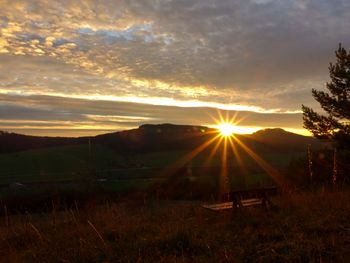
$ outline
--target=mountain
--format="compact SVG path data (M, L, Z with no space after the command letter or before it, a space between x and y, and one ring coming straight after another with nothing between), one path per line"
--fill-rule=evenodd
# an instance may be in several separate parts
M218 134L218 130L202 126L163 124L155 125L145 124L136 129L128 130L89 137L70 138L68 137L49 137L31 136L13 133L0 132L0 153L12 152L58 146L85 144L91 143L105 145L119 152L148 152L168 150L181 150L192 149L210 140ZM315 138L295 134L290 132L287 132L282 129L265 129L250 135L237 135L235 137L251 148L263 151L304 151L309 143L314 147L318 148L323 145Z
M81 142L82 138L55 137L38 136L34 136L19 134L0 131L0 153L10 152L14 152L33 149L37 149L58 146L69 145Z
M271 147L281 149L285 148L291 150L305 150L308 144L313 148L318 148L327 145L312 137L299 135L294 133L288 132L280 128L273 128L271 129L266 129L260 130L250 135L250 138L262 143L267 144Z
M137 129L123 131L95 136L92 140L96 143L107 145L119 151L134 152L162 151L163 150L181 150L193 148L201 144L210 139L218 130L202 126L181 125L167 124L151 125L147 124L141 126Z

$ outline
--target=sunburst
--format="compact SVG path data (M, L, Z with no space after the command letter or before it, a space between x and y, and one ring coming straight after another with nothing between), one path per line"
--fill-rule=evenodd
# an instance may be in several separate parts
M237 119L237 113L230 116L227 111L224 117L221 112L218 112L218 118L214 118L212 117L216 124L210 126L217 129L216 132L214 129L207 132L204 136L210 136L205 141L190 152L181 157L175 162L170 165L160 173L177 176L177 171L184 167L198 155L207 149L209 150L204 162L204 167L210 167L211 163L215 157L217 153L219 153L220 159L220 172L218 176L219 187L218 192L219 196L230 190L231 184L230 182L235 173L233 167L237 167L241 172L242 174L246 174L247 172L243 159L241 155L244 153L251 157L266 173L272 177L277 184L282 185L287 185L277 170L251 149L241 139L245 137L243 136L236 135L245 133L245 126L239 126L240 123L245 117Z
M235 126L233 124L229 123L222 123L218 125L217 124L217 128L220 132L222 136L227 137L232 136L232 134L233 134L235 130Z

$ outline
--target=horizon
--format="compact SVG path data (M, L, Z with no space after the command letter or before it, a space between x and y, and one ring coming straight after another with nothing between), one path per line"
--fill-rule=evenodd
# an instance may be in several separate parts
M62 136L60 132L56 134L54 129L53 133L45 134L41 134L41 130L39 134L37 134L34 132L27 131L21 132L17 132L5 130L0 130L0 132L12 133L29 136L48 137L66 137L71 138L88 137L92 137L105 134L119 132L128 131L132 130L137 129L144 125L165 125L167 124L177 126L183 126L181 125L190 126L200 126L209 128L216 129L220 132L220 125L195 125L185 124L163 123L156 123L152 124L144 123L137 127L132 127L127 129L121 130L110 130L102 131L98 133L93 133L93 131L89 130L89 133L85 130L79 132L79 131L71 136ZM303 133L303 130L285 128L277 127L248 127L233 126L231 134L236 135L250 135L260 131L268 130L281 129L287 132L293 133L299 135L310 137L313 137L309 132Z
M333 2L252 0L246 1L161 1L157 2L137 1L131 3L123 1L98 1L82 2L68 1L64 4L53 1L4 1L0 5L0 129L24 134L72 136L97 134L134 128L144 123L182 123L192 125L217 125L218 116L225 116L225 121L234 119L237 131L251 133L259 129L278 127L304 135L310 134L302 126L301 103L320 111L320 107L312 97L311 89L322 90L329 79L328 68L329 62L334 61L334 52L340 41L347 50L350 46L350 28L337 26L346 24L350 17L350 3L338 0Z

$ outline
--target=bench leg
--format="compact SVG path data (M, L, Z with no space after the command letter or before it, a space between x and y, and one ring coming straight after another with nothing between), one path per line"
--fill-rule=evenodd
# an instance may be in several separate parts
M267 198L265 197L263 197L262 201L262 205L265 210L269 210L269 202Z
M236 198L233 198L233 210L242 209L243 207L243 206L240 199Z

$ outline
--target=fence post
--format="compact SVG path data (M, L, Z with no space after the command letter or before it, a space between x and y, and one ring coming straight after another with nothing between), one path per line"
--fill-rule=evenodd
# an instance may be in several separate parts
M310 182L310 186L312 189L313 181L313 172L312 167L313 169L312 165L313 165L312 161L312 157L311 144L308 144L307 150L308 160L309 176Z
M338 172L337 154L337 148L334 148L333 163L333 171L332 180L334 191L336 188Z

